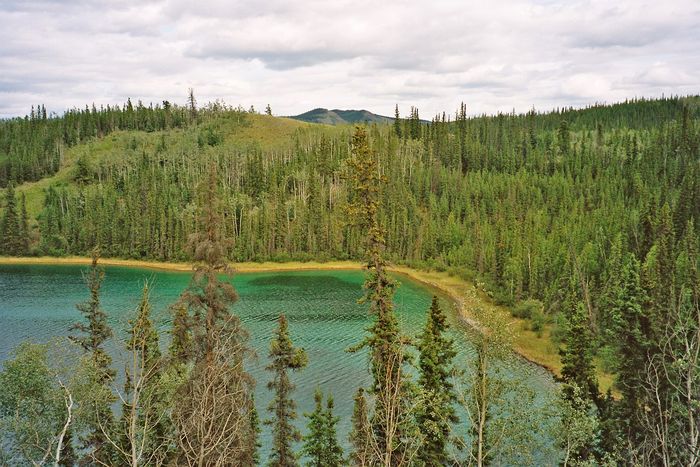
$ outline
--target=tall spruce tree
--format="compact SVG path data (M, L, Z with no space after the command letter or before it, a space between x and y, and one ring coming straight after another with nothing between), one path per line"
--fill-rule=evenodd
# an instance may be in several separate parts
M29 253L30 247L30 234L28 214L26 204L26 197L24 192L22 192L20 198L20 207L19 228L21 243L21 247L20 254L25 255Z
M596 404L599 400L599 394L593 357L593 340L587 314L583 302L577 302L572 309L567 310L566 320L567 324L564 345L560 350L562 365L562 378L564 382L576 386L581 389L582 397Z
M197 232L190 236L188 246L194 262L192 280L176 305L171 359L182 363L190 359L193 364L186 381L179 390L181 401L173 410L173 417L178 433L178 441L183 457L182 462L220 465L224 463L247 465L252 463L256 446L257 432L252 424L254 380L246 370L245 361L249 353L248 336L238 317L230 312L230 307L237 299L237 294L231 282L219 280L220 275L230 276L231 270L226 256L230 242L222 235L221 206L218 190L218 177L215 163L210 164L208 181L204 184L200 198L201 211Z
M125 380L121 420L119 424L120 433L119 460L134 465L144 465L163 462L166 456L168 428L162 413L168 410L166 398L159 385L162 365L158 334L151 317L150 293L147 281L143 287L141 299L134 318L128 321L130 325L126 346L131 356L130 361L125 367Z
M98 265L100 254L99 248L94 248L90 268L84 275L84 279L91 295L87 301L77 304L77 308L87 321L87 323L75 323L70 330L80 331L80 335L70 337L89 354L97 371L98 383L102 385L107 391L111 391L111 383L115 375L114 371L111 367L112 360L104 347L105 343L112 335L112 331L107 322L107 316L101 305L100 292L104 276L104 269ZM100 463L108 465L112 463L113 451L108 441L108 433L113 427L113 414L109 401L93 408L94 417L91 421L89 429L82 440L85 453L80 464Z
M402 426L407 423L406 404L406 389L404 371L404 342L394 310L393 297L397 284L388 274L384 252L386 248L385 230L379 223L380 191L385 179L380 173L376 155L370 150L366 129L357 126L352 138L352 158L350 162L350 174L355 195L349 207L351 218L365 233L366 268L368 272L364 285L365 294L360 303L369 303L369 311L374 320L368 331L369 335L357 346L351 349L369 348L373 382L369 392L375 397L374 410L370 420L377 448L373 452L379 453L379 458L374 461L384 465L396 465L405 461L404 439L401 434Z
M369 465L371 457L371 451L373 448L371 442L371 427L369 421L367 403L364 390L361 386L357 391L354 397L353 413L351 418L352 428L349 437L351 448L349 459L352 466L364 466Z
M437 295L433 297L425 328L419 339L418 348L420 352L419 359L419 378L418 382L421 390L421 404L417 419L418 427L422 436L423 443L418 453L419 459L427 465L446 465L449 461L447 449L452 424L458 421L455 411L454 404L457 399L451 379L453 371L452 361L456 354L452 340L445 335L448 329L448 325L446 317L440 306Z
M273 374L273 379L268 384L268 389L274 391L274 397L267 409L274 417L265 423L273 426L273 437L269 461L269 465L276 467L290 467L298 465L298 460L293 448L293 444L301 440L301 434L294 424L296 417L296 404L291 395L295 388L289 377L289 370L295 371L304 368L307 363L307 356L303 349L295 348L288 332L288 322L285 315L280 315L278 322L278 327L270 346L270 364L265 368Z
M343 464L343 451L339 444L338 445L336 426L340 418L333 415L333 411L334 405L332 396L328 396L326 407L323 406L323 395L320 389L317 389L314 395L315 407L313 412L304 415L308 418L308 434L304 436L303 454L310 459L306 465L316 467L336 467Z
M20 220L17 208L14 186L10 183L7 187L5 195L5 205L4 214L2 220L0 235L2 254L17 256L22 254L24 249L23 247L24 243L22 236Z

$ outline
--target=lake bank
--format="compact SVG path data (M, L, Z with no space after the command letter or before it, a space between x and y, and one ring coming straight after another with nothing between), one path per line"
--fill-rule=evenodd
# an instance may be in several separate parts
M513 318L507 308L492 303L483 291L477 289L475 285L462 279L444 272L418 270L403 266L391 266L391 271L438 290L453 300L461 317L474 328L482 327L470 311L478 307L489 313L498 315L515 330L514 350L525 359L546 369L558 377L561 371L561 364L557 345L550 339L550 328L546 326L540 337L529 329L529 323L525 320ZM234 263L235 273L315 270L358 270L363 268L363 264L355 261L331 261L329 262L262 262L258 263L252 262ZM187 272L192 270L191 263L175 262L164 262L107 258L101 258L100 263L107 266L116 266L142 268L169 271ZM91 260L86 257L0 257L0 264L20 264L89 265ZM602 392L612 385L612 376L599 370L598 377Z

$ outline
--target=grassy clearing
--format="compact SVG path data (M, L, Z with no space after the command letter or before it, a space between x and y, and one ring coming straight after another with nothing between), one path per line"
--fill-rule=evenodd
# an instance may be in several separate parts
M494 304L488 297L473 284L444 272L418 270L402 266L390 267L392 272L407 276L411 279L440 290L454 301L457 310L464 319L476 327L480 327L472 311L477 308L501 317L514 329L515 339L514 343L515 351L526 359L547 369L555 375L560 375L561 363L557 347L550 338L550 328L546 326L541 336L530 330L528 321L512 317L508 308ZM332 261L330 262L267 262L255 263L251 262L235 263L236 272L254 272L308 270L336 270L363 269L363 263L350 261ZM105 265L146 268L175 271L191 271L192 265L187 263L168 263L149 261L102 258L101 263ZM28 257L24 258L0 257L0 264L61 264L86 265L90 263L90 259L85 257ZM613 376L601 370L599 365L598 378L603 393L612 385Z

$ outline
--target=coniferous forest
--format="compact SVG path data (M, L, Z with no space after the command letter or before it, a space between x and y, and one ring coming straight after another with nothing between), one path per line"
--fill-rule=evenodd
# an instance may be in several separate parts
M84 319L72 328L71 361L56 366L48 344L22 344L0 370L0 461L12 465L270 465L359 466L513 465L524 463L524 451L508 457L497 449L505 432L498 407L502 388L493 374L493 362L512 351L507 324L473 312L484 328L477 338L469 390L458 395L453 343L447 336L446 312L435 298L419 337L404 336L398 326L390 264L447 272L477 286L556 345L561 363L555 437L560 465L700 465L700 97L671 97L522 114L469 116L467 105L424 121L417 108L396 111L394 123L334 127L299 122L216 103L199 106L191 90L185 104L132 105L71 110L61 115L48 115L41 104L25 117L0 121L0 254L7 256L90 256L94 259L85 274L87 300L77 305ZM249 336L236 313L237 292L226 278L235 262L357 260L367 269L363 300L373 323L350 351L366 350L372 384L359 390L353 402L334 400L332 394L297 394L290 374L303 371L309 357L296 344L283 314L270 344L267 388L275 395L269 408L255 406L253 380L245 365L250 356ZM172 328L161 336L151 319L148 283L122 345L130 360L119 378L103 343L113 337L99 298L105 275L99 257L193 263L192 281L172 308ZM337 437L334 404L355 404L348 450ZM259 432L264 422L274 431L270 458L259 458ZM459 403L470 415L470 435L458 439L454 431ZM297 414L295 398L315 398L314 413ZM609 389L598 384L601 373L613 379Z

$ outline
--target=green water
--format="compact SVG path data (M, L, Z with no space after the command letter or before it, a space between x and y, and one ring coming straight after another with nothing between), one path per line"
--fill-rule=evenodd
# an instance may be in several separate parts
M251 335L251 343L258 356L250 365L250 370L257 382L256 399L261 417L266 418L265 408L270 400L270 392L264 387L269 377L263 369L267 362L267 350L279 313L287 314L294 343L305 349L309 358L308 367L294 376L299 415L313 409L313 392L316 387L333 394L340 419L339 433L343 441L347 438L354 392L361 385L367 386L369 375L366 353L347 353L346 349L360 341L370 321L365 306L356 303L362 292L363 273L358 271L300 271L238 274L233 280L240 297L233 309L241 318ZM70 325L81 319L74 305L87 299L87 291L81 276L82 266L13 265L0 267L0 363L18 343L26 339L41 342L56 336L67 335ZM169 327L168 305L174 302L189 280L189 274L107 266L102 296L103 306L117 335L122 333L139 300L143 280L148 279L151 284L154 319L165 333ZM414 336L420 332L434 291L404 277L398 277L401 283L395 297L396 308L402 328L408 334ZM508 371L538 393L538 404L544 404L553 389L552 378L545 371L517 358ZM448 309L456 343L459 349L458 365L463 367L474 352L468 338L469 333L459 321L446 299L443 305ZM263 427L263 459L265 459L270 434L267 427ZM117 363L122 358L113 342L108 349ZM467 432L466 424L462 423L459 431Z

